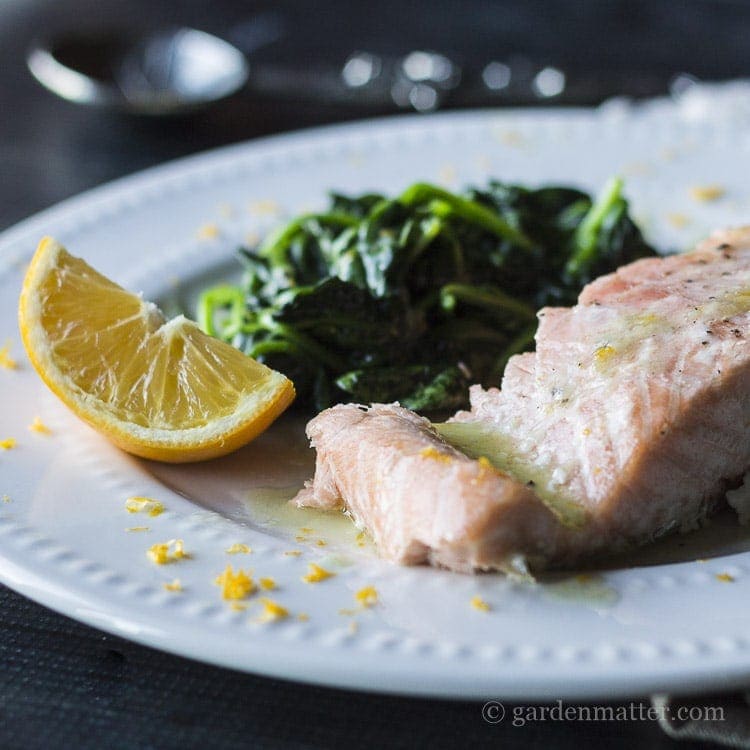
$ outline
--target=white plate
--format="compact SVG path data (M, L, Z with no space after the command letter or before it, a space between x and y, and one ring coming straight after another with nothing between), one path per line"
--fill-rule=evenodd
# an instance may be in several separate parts
M382 562L322 521L301 516L272 527L248 511L247 499L261 487L276 486L276 506L311 471L299 421L285 420L252 445L230 457L201 465L170 467L131 458L109 445L63 409L41 384L22 353L15 322L17 298L25 264L41 235L51 233L96 267L126 285L165 300L178 287L187 291L230 268L233 249L249 233L261 233L278 221L277 207L290 214L324 203L327 189L399 191L413 180L433 180L456 187L492 176L531 183L562 180L595 190L613 173L624 173L635 212L653 240L666 247L686 246L716 225L741 222L750 212L747 195L750 137L727 126L685 124L674 118L632 114L612 118L587 112L540 112L400 118L295 134L228 148L161 167L80 196L15 227L0 238L0 345L9 341L20 368L0 371L0 439L15 437L18 446L0 453L0 493L12 501L0 504L0 579L23 594L86 623L158 648L241 670L332 685L449 697L557 698L610 697L667 689L698 690L750 681L750 541L730 517L718 520L708 531L653 549L584 581L573 578L530 585L513 584L499 575L465 576L425 568L405 569ZM276 579L280 588L271 595L293 613L285 622L258 624L256 603L239 613L222 601L213 580L228 562ZM146 558L148 545L179 536L193 558L160 568ZM169 509L157 519L127 514L123 504L129 495L149 495ZM355 607L354 591L373 584L380 595L378 606L352 616L339 611ZM696 203L688 196L691 185L719 182L727 196L713 203ZM309 561L322 561L338 575L314 586L300 581ZM48 437L26 429L37 414L54 430ZM251 545L253 554L228 556L224 550L237 541ZM219 237L198 239L198 228L207 222L219 225ZM492 612L474 611L468 602L477 593L490 603ZM177 576L185 591L173 594L162 587ZM308 540L295 541L299 526L316 528ZM148 525L150 532L125 532L135 525ZM733 576L732 583L716 579L721 572Z

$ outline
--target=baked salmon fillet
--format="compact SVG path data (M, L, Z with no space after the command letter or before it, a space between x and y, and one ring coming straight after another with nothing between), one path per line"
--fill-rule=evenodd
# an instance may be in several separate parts
M546 308L540 311L535 351L510 359L500 389L471 387L471 409L437 425L397 405L338 405L321 413L308 424L308 435L317 452L315 475L294 501L300 506L347 510L356 524L368 531L382 556L404 564L429 563L463 571L476 569L513 571L575 565L588 558L646 543L670 532L695 528L724 501L726 490L739 485L750 464L750 227L716 233L691 253L636 261L587 285L573 308Z

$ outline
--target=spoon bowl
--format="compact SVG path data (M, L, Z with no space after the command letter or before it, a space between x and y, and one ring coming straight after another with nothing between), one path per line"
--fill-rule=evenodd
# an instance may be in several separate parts
M55 94L75 103L124 110L136 114L159 115L177 114L202 108L231 95L244 86L249 76L249 65L244 54L231 44L215 36L193 28L180 27L159 32L137 40L132 40L122 33L98 34L94 37L71 35L49 42L37 42L30 50L27 59L28 68L40 83Z

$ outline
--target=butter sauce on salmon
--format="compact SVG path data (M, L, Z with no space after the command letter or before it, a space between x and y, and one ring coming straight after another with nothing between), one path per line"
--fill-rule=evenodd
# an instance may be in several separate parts
M508 362L500 389L471 387L471 408L438 425L398 405L338 405L321 413L308 424L308 435L317 451L315 477L295 498L299 506L346 509L359 526L368 530L383 557L405 564L429 563L463 571L562 567L651 541L668 533L693 529L723 502L727 490L737 486L750 467L750 228L718 232L689 254L638 260L587 285L573 308L546 308L540 311L535 351L515 356Z

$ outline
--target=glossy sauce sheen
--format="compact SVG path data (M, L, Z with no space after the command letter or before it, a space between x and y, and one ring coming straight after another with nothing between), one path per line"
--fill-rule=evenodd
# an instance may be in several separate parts
M307 432L318 452L314 482L297 497L298 505L346 508L372 534L381 555L406 564L428 562L461 570L564 566L647 542L673 531L694 529L720 504L727 488L736 485L750 466L750 347L747 336L750 320L750 228L717 233L692 253L635 262L586 286L574 308L548 308L541 311L536 350L510 359L501 389L471 388L471 411L457 414L440 433L425 419L395 405L336 406L310 421Z

